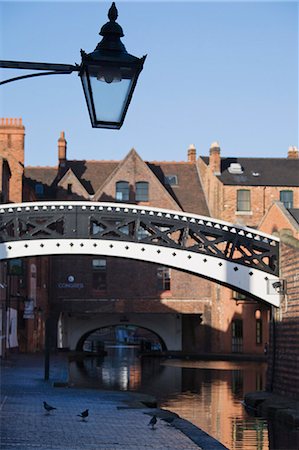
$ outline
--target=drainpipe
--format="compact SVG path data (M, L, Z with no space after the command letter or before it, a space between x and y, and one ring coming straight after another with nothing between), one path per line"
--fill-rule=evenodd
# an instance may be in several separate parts
M265 210L265 194L266 186L264 186L263 189L263 216L264 216L266 211Z
M271 357L272 361L272 367L270 381L270 391L273 392L274 378L275 371L276 357L276 332L275 313L275 309L273 305L271 307L271 323L270 321L271 327L271 344L272 353Z

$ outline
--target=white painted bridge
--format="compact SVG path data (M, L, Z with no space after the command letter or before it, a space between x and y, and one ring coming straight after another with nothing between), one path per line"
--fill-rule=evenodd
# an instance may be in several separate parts
M277 288L279 284L279 238L252 229L208 217L177 211L119 203L69 202L37 202L33 203L9 204L0 206L0 260L46 255L69 254L77 255L82 254L119 257L150 262L186 271L216 282L275 306L279 306L280 295Z

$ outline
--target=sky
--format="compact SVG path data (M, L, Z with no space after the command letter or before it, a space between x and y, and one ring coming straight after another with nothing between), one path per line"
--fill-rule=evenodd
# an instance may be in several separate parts
M121 160L134 147L145 161L187 161L187 150L190 144L196 145L197 155L207 156L212 142L219 141L222 156L257 157L286 157L289 146L298 145L298 1L163 1L116 1L118 10L118 22L122 27L125 35L122 39L128 52L139 57L148 54L140 76L124 124L120 130L93 129L91 125L80 80L77 74L37 77L0 86L0 117L21 117L26 130L25 151L25 165L53 166L57 164L57 141L62 130L66 134L68 159L107 160ZM0 54L2 60L14 60L74 64L80 62L80 48L92 53L101 38L98 34L102 25L108 21L107 15L111 2L97 1L0 1ZM0 69L0 80L28 72Z

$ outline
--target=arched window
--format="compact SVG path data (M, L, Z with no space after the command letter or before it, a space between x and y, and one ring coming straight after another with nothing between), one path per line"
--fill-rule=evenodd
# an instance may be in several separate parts
M129 199L129 183L126 181L120 181L116 183L116 200L119 201L128 201Z
M135 200L138 201L142 201L147 202L149 199L149 193L148 195L149 188L149 184L148 182L140 181L142 182L137 182L135 186L136 191L135 196Z

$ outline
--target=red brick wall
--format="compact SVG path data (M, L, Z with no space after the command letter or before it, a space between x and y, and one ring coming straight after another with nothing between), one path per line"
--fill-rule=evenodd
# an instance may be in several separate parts
M271 186L224 186L224 200L222 219L228 221L246 225L252 227L258 227L263 217L274 201L279 201L280 197L280 190L293 190L294 194L294 208L299 206L299 187L293 187L287 188ZM247 189L251 191L251 212L237 212L237 189Z
M103 291L95 291L92 287L92 259L98 257L82 256L75 259L71 256L53 256L52 271L52 286L53 300L57 307L63 310L76 302L78 307L83 311L85 307L85 301L78 305L78 300L99 300L96 309L104 311L117 312L124 309L128 312L173 312L191 314L204 313L204 304L210 304L210 286L206 281L198 277L171 268L171 291L161 291L157 271L158 265L150 263L130 260L122 258L107 258L107 289ZM77 284L74 288L66 287L61 283L67 283L68 275L73 275L75 279L74 283Z
M266 233L271 234L276 233L280 230L289 230L292 235L299 240L299 231L295 221L293 217L291 217L287 210L283 206L280 202L272 205L263 219L260 225L259 229Z
M281 234L281 259L280 263L281 271L280 277L286 281L286 295L283 296L280 309L275 311L275 316L274 327L272 327L267 385L267 389L281 395L285 395L295 398L299 401L299 240L283 232Z

